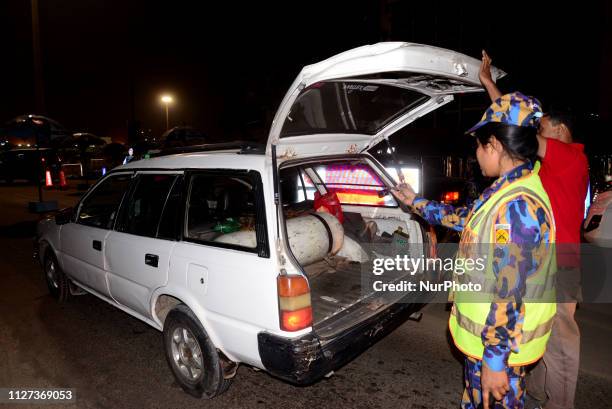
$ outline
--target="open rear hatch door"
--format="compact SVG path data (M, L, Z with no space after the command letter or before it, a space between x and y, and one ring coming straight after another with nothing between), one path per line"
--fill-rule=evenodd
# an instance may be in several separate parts
M448 50L411 43L389 42L356 48L304 68L297 77L281 103L270 130L266 151L270 158L275 146L277 166L290 159L316 158L318 164L325 156L354 154L366 151L420 117L452 101L455 94L483 91L478 78L479 60ZM379 312L386 304L375 294L361 294L362 263L351 259L341 260L339 258L301 264L294 258L294 264L300 264L311 288L314 324L320 337L330 337ZM413 221L395 218L398 214L379 211L368 219L368 223L379 223L376 214L380 216L381 232L387 224L390 235L396 230L394 222L401 224L404 232L410 231L416 246L422 244L422 229ZM287 232L286 216L282 203L277 209L283 232L286 255L292 259ZM366 223L358 210L353 209L354 223L361 230L361 222ZM325 184L315 169L310 169L309 178ZM504 73L492 67L493 79L500 78ZM293 218L304 209L292 209ZM344 235L347 223L341 227ZM328 238L328 232L322 231L322 235ZM285 181L297 180L286 176ZM359 247L359 238L354 240Z
M453 94L484 91L478 78L480 60L449 50L414 43L394 42L385 42L352 49L315 64L304 67L285 96L275 116L269 135L266 152L270 156L272 144L276 146L278 163L290 158L355 153L365 151L420 117L453 100ZM504 76L504 72L492 66L492 75L495 80Z

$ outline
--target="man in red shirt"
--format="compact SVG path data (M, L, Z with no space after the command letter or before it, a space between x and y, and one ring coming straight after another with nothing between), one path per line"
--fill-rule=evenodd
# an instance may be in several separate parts
M574 316L580 292L580 230L584 215L584 205L588 183L588 164L583 145L573 142L572 134L574 123L573 117L568 111L550 110L541 118L538 132L539 148L538 153L542 163L539 175L550 199L556 226L557 265L557 311L545 355L532 372L527 382L527 394L541 402L546 401L544 409L573 409L579 367L580 333ZM491 60L484 50L479 78L493 101L502 95L492 79L490 69Z

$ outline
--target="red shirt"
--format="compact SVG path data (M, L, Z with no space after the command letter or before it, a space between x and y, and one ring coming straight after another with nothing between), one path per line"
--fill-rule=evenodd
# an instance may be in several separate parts
M582 144L574 143L566 143L550 138L546 140L546 150L539 174L543 185L549 197L551 204L556 226L556 243L580 243L580 237L581 225L584 218L584 207L588 183L588 163ZM558 264L568 266L579 266L579 257L568 253L572 253L571 246L557 244L558 254ZM575 246L575 253L578 253L578 246Z

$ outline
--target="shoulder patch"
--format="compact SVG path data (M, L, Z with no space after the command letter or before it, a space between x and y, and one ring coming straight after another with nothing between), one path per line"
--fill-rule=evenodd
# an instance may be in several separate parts
M506 244L511 241L510 240L511 227L510 224L495 224L495 228L494 232L495 242L497 244Z

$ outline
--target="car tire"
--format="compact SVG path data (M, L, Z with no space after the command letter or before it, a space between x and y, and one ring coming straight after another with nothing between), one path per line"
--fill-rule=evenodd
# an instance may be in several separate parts
M53 298L54 298L60 302L65 302L69 300L71 296L70 287L70 282L68 278L64 273L59 265L56 257L51 250L47 250L44 257L43 264L43 270L45 278L49 291Z
M231 379L224 379L221 361L216 349L206 332L190 309L184 305L178 305L169 313L164 322L163 336L165 356L176 381L184 391L195 397L210 399L226 391L231 383Z

